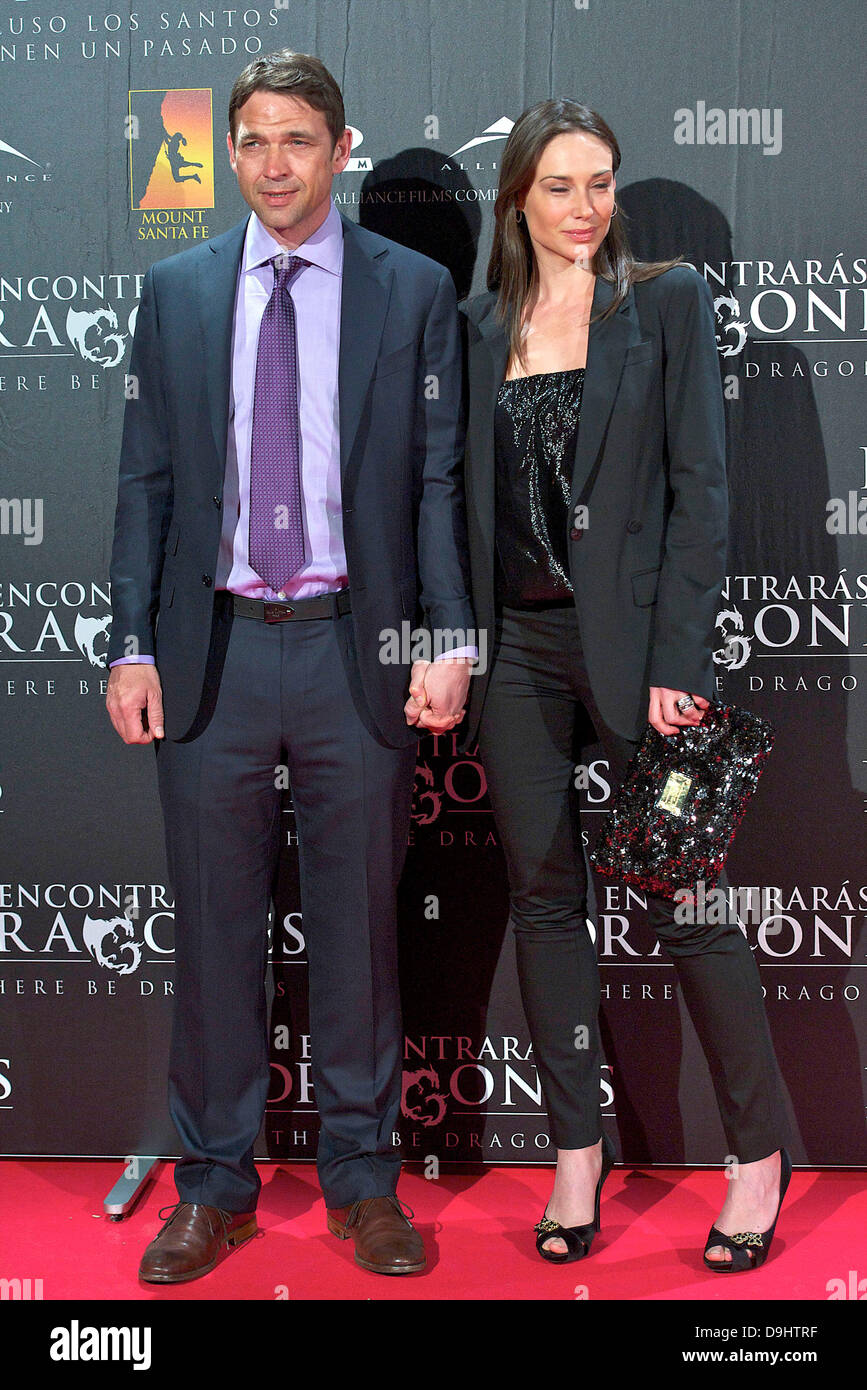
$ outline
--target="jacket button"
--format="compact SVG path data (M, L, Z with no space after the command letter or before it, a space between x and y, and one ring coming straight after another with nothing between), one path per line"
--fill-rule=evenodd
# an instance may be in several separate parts
M584 531L575 527L570 530L570 539L574 541L578 541L582 539Z
M631 534L636 534L642 530L643 523L638 520L630 520L627 524L627 531Z
M204 586L209 587L212 585L212 577L208 574L202 574L202 582Z
M221 507L222 499L220 495L214 495L212 500L217 507Z

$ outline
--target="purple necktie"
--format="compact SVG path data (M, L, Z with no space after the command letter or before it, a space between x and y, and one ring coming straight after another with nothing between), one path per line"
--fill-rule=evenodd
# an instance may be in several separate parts
M291 283L309 262L294 256L287 259L278 257L274 262L275 284L261 321L256 366L251 444L249 566L278 594L284 585L304 565L305 557L301 497L301 448L296 327L295 311L290 292Z

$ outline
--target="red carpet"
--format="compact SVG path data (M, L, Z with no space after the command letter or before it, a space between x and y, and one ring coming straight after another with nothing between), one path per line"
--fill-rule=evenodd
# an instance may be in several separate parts
M312 1165L263 1166L258 1238L230 1256L210 1274L187 1285L159 1288L138 1283L137 1270L142 1251L159 1227L158 1209L176 1202L171 1163L166 1163L131 1216L116 1224L103 1217L102 1200L122 1171L120 1161L4 1160L0 1172L0 1279L41 1279L43 1300L369 1300L746 1300L828 1300L835 1281L867 1298L867 1185L862 1171L795 1171L783 1208L771 1259L757 1272L731 1276L706 1273L700 1260L705 1236L723 1201L723 1177L716 1171L616 1168L603 1193L602 1229L588 1260L560 1267L544 1264L535 1252L532 1225L541 1215L552 1181L552 1169L501 1167L475 1174L443 1169L439 1180L425 1180L420 1167L405 1168L398 1194L413 1210L429 1256L425 1274L392 1278L367 1273L354 1264L352 1242L339 1242L325 1229L325 1211Z

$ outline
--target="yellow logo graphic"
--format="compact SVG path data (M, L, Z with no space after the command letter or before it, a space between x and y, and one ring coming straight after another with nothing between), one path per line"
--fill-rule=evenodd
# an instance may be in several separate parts
M129 92L129 112L130 182L131 206L135 211L214 208L212 90L199 88L143 90Z

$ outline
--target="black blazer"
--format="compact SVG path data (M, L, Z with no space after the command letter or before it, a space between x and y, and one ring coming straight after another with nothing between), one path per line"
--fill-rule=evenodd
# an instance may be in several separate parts
M472 629L461 461L464 434L460 324L452 278L441 265L342 217L344 241L338 386L343 524L354 633L343 660L354 665L353 690L360 683L366 721L389 746L408 746L418 735L404 719L410 664L381 662L382 632L419 620L419 603L431 628ZM166 737L180 739L190 731L212 671L208 659L221 524L236 283L247 218L222 236L151 266L144 279L130 366L135 395L126 402L111 571L113 616L107 661L136 653L154 655L163 688Z
M648 281L636 283L614 315L590 324L585 378L572 481L572 507L601 454L585 530L569 531L570 573L590 684L602 718L621 737L639 739L646 725L650 685L713 696L713 631L725 570L728 515L723 404L711 292L694 268L681 264ZM494 521L495 517L494 405L507 366L508 340L494 313L496 293L487 291L461 306L466 319L469 407L465 461L472 599L478 627L488 631L488 671L471 679L464 745L474 740L484 706L495 625ZM612 302L612 286L597 275L592 306L594 316Z

